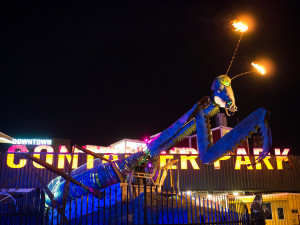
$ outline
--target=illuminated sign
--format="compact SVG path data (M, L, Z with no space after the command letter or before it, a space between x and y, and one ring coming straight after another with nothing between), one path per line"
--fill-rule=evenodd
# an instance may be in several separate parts
M251 162L249 155L246 154L246 150L243 148L239 148L241 149L238 149L235 161L235 170L241 170L242 165L243 166L249 170L253 170L253 166L254 162L255 161ZM281 153L279 148L275 148L274 151L275 149L276 162L277 170L283 170L283 162L289 162L289 160L287 156L290 149L286 148L285 148ZM184 156L180 156L180 159L181 169L187 169L187 164L188 160L190 162L193 169L198 170L200 169L198 164L196 160L199 156L190 156L186 155ZM258 170L262 170L262 163L263 162L265 165L268 170L273 170L274 168L268 159L272 158L270 156L266 156L262 161L262 162L256 163L255 164L255 169ZM217 170L221 169L221 163L219 162L229 160L232 156L229 155L227 156L222 157L214 163L214 169L218 169ZM161 167L165 165L168 160L171 160L175 158L171 155L161 155L160 158L160 165ZM254 149L254 151L255 159L257 159L259 154L262 150L263 149ZM173 165L170 169L177 169L177 165Z
M13 139L13 140L12 144L23 145L50 145L52 144L52 140L50 139Z
M228 155L222 157L213 164L215 170L219 170L222 168L222 164L233 157L235 157L234 170L240 170L243 168L247 170L262 170L262 164L264 164L267 170L283 170L283 162L290 162L287 156L290 149L286 148L281 151L278 147L274 149L276 160L276 164L271 164L270 160L271 156L266 156L261 162L254 164L254 160L258 158L258 154L263 150L259 148L253 148L253 153L254 157L250 158L247 154L245 148L238 148L236 156ZM174 148L167 154L169 155L163 154L160 157L160 167L166 165L167 161L174 159L174 155L179 155L180 170L186 170L189 163L193 170L200 170L200 161L197 150L192 148ZM71 162L71 155L66 146L59 146L59 153L54 153L53 147L46 145L41 145L36 147L35 147L33 156L39 158L41 157L41 152L47 153L45 157L46 162L52 165L54 164L54 155L57 154L57 164L59 169L64 169L66 165ZM29 163L27 159L23 159L15 160L15 152L28 152L27 146L22 145L12 145L8 150L6 162L8 167L17 169L25 167L27 163ZM112 154L112 160L119 160L118 150L113 147L88 146L86 148L97 153L105 153L104 158L109 158ZM87 168L89 169L94 167L94 157L87 154L78 154L82 152L75 148L72 169L78 168L79 155L81 157L85 157L85 163L87 163ZM45 168L34 162L31 162L35 168L43 169ZM172 165L171 169L178 169L178 165ZM101 162L105 164L105 161Z

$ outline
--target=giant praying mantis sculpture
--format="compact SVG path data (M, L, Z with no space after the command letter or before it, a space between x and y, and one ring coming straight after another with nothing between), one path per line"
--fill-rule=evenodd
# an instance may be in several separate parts
M154 139L147 143L146 150L135 153L125 159L97 165L91 169L87 169L83 166L71 172L71 176L82 184L91 188L100 190L120 182L143 161L151 160L159 156L162 151L168 151L178 142L183 138L196 132L197 134L199 156L203 163L212 163L230 151L233 151L238 145L252 134L259 131L264 140L262 145L263 150L260 154L257 160L261 160L268 154L271 144L271 133L269 125L269 114L265 109L261 108L255 111L214 144L213 145L209 122L209 117L213 116L223 107L228 114L233 114L237 109L233 92L231 86L231 79L225 75L221 75L215 79L211 88L212 95L203 98L198 102L185 114L178 120ZM61 201L65 182L65 178L59 177L51 181L48 186L57 201ZM71 182L70 187L69 199L73 199L82 195L86 194L87 190ZM52 202L48 201L49 205Z
M125 159L96 165L91 169L86 169L85 165L71 172L72 179L78 181L70 183L70 187L68 199L73 199L78 197L87 193L87 187L97 190L101 190L114 184L116 184L126 179L126 176L143 162L153 161L159 156L161 152L170 150L174 145L185 137L197 132L197 136L199 156L203 163L212 163L234 149L243 141L249 137L252 133L259 132L263 139L262 151L257 160L258 161L264 158L268 153L271 146L272 139L269 124L269 114L265 109L260 108L255 111L214 144L212 141L209 118L213 116L223 108L225 109L227 115L232 115L237 111L234 94L231 85L231 78L226 75L222 75L215 78L211 88L212 94L203 98L198 102L186 113L177 121L149 142L147 144L145 150L133 154ZM60 176L51 181L48 186L56 201L62 202L63 196L63 192L66 180ZM51 205L51 201L47 197L47 204ZM230 65L231 66L233 59L233 57Z

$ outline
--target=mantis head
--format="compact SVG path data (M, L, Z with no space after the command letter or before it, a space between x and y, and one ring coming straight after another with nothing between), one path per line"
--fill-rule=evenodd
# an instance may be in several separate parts
M234 114L237 110L237 108L235 104L235 99L233 91L231 85L231 79L226 75L219 75L214 81L211 88L212 92L212 98L215 103L220 107L225 109L227 115L229 116Z

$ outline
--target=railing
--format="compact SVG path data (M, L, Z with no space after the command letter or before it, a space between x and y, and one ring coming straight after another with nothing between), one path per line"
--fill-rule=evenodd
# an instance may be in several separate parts
M10 201L8 202L4 200L0 202L0 225L12 225L43 224L47 224L48 218L46 214L45 205L45 192L41 189L36 189L26 194L21 197L15 199L15 201Z
M227 208L237 209L238 202L226 198L212 197L208 199L198 194L185 191L181 191L171 188L162 189L157 186L132 185L131 191L127 184L118 184L105 189L99 199L94 196L89 194L73 200L67 203L64 213L61 209L59 214L57 210L61 205L55 207L43 207L45 194L40 188L26 195L22 198L16 200L16 204L4 204L0 205L0 224L43 224L47 225L64 224L149 224L235 224L244 225L249 224L249 215L232 210Z

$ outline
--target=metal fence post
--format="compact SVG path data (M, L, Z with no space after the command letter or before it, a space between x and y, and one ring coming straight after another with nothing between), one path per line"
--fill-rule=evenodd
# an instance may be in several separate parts
M156 208L157 222L158 225L159 221L159 215L158 211L159 207L158 206L158 189L157 191L158 187L157 185L156 187L156 191L155 189L156 193Z
M98 225L100 224L100 196L98 196ZM75 222L75 224L76 224L76 223Z
M153 224L153 207L152 209L153 205L152 202L153 198L152 193L152 189L153 187L151 182L150 191L150 202L151 206L150 204L151 210L151 224Z
M195 205L194 207L195 211L194 209L195 215L195 223L197 223L197 200L195 192L194 194L194 198L195 202L194 200Z
M110 191L109 195L110 193L109 198L110 198L109 201L109 224L111 224L111 216L112 218L111 213L112 210L111 209L111 204L112 190L112 186L110 186Z
M86 225L88 225L88 214L89 216L88 211L88 204L89 198L89 194L87 194L86 199Z
M136 189L135 185L131 185L128 187L130 187L129 191L130 190L129 194L130 192L130 197L132 200L132 219L134 222L134 207L135 209L134 205L134 201L136 190Z
M129 224L129 217L128 219L129 215L129 211L128 213L129 206L128 208L129 205L129 201L128 198L129 192L128 185L126 186L127 194L126 196L127 200L127 211L126 209L127 217L127 225Z
M103 212L104 216L103 217L103 224L105 224L105 219L106 215L105 211L106 207L106 189L104 189L104 198L103 202L104 200Z
M144 224L146 225L147 223L147 190L146 181L144 184Z

